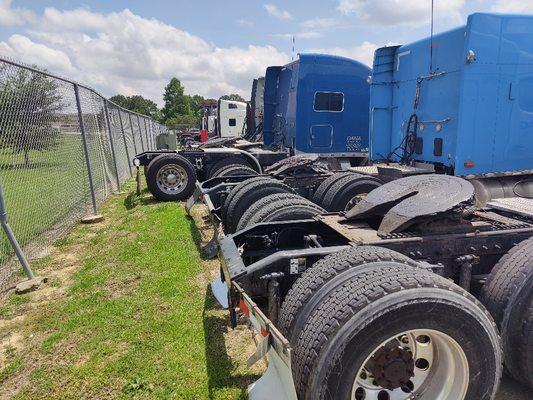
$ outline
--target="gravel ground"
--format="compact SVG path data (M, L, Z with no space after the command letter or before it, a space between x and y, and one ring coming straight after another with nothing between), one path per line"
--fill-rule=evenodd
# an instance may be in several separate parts
M496 400L529 400L533 399L533 391L527 388L509 377L505 376L502 380L498 394L496 397Z

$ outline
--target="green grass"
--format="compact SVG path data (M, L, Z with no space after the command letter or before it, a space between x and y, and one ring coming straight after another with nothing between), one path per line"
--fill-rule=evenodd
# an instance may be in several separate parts
M69 237L58 244L60 251L66 254L84 245L81 267L75 272L71 285L61 298L28 311L22 329L26 338L31 336L32 344L15 353L0 372L0 395L17 399L39 398L62 399L94 398L219 399L245 399L245 386L258 377L247 370L242 361L231 360L226 351L228 317L226 312L217 308L203 276L206 268L200 257L195 240L198 235L193 221L186 217L182 205L175 203L152 203L146 194L141 200L130 196L113 196L101 210L107 220L100 226L78 226ZM44 272L53 259L49 257L38 267ZM9 303L9 307L17 307L21 300ZM133 184L129 183L125 188L132 193Z

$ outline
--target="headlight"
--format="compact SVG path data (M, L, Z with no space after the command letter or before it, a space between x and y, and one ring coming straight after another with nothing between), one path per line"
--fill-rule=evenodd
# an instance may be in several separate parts
M139 165L141 164L139 159L136 158L133 160L133 164L137 167L141 166Z

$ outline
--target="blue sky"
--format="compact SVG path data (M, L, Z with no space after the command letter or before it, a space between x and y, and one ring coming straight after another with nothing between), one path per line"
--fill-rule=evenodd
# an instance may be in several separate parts
M106 95L139 93L160 103L163 87L173 75L182 80L188 92L215 97L233 91L247 96L253 78L263 73L267 65L286 63L292 57L292 35L296 38L296 52L317 51L348 56L370 64L375 47L393 43L406 43L428 35L430 0L395 0L251 1L236 0L220 1L171 1L153 0L149 1L99 0L72 1L0 0L0 55L35 64L94 86ZM440 31L463 24L468 14L476 11L533 12L533 0L435 0L435 29Z

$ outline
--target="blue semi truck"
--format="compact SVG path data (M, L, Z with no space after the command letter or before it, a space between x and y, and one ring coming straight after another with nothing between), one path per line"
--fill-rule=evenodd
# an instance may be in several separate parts
M368 80L371 74L370 68L356 61L341 57L317 54L301 54L299 59L284 66L272 66L266 69L262 107L255 107L248 119L249 130L244 138L216 139L199 146L174 151L164 150L146 152L136 155L133 163L137 166L144 166L148 188L155 197L162 200L183 200L191 196L196 180L204 181L214 177L249 176L263 173L265 169L290 156L301 155L315 159L315 165L322 165L323 169L339 170L365 164L368 156L368 107L370 91ZM305 187L307 192L323 180L327 174L321 173ZM255 142L243 139L260 135L263 142ZM259 108L263 110L262 123L258 123L256 113ZM257 91L254 85L252 104L256 104ZM235 119L230 118L221 123L235 124ZM257 133L258 126L263 130Z
M371 166L356 168L357 173L336 173L323 180L312 197L314 204L271 177L261 176L243 180L221 198L218 191L198 191L225 228L231 221L231 234L223 229L216 241L222 266L221 277L212 287L216 297L229 309L233 326L242 312L262 337L248 363L252 364L266 355L270 361L266 373L249 388L250 399L333 399L422 400L495 399L503 370L533 389L533 203L532 196L533 168L533 16L484 14L472 14L465 26L407 45L381 48L375 54L371 88L369 120ZM327 213L316 204L333 203L348 184L360 192L342 212ZM361 185L365 180L379 183L372 191Z
M408 45L381 48L376 51L373 68L370 107L370 157L373 167L354 169L362 173L369 173L387 180L389 176L433 172L450 174L467 178L476 188L478 199L483 205L492 198L533 196L533 94L533 30L530 16L505 16L490 14L474 14L469 17L467 25ZM432 46L432 57L427 49Z
M339 162L349 165L359 165L366 160L368 152L368 109L370 90L368 81L371 74L370 68L352 59L322 54L300 54L298 60L284 66L272 66L267 68L265 78L264 97L263 142L268 147L286 149L292 154L314 154L322 158L335 158Z

